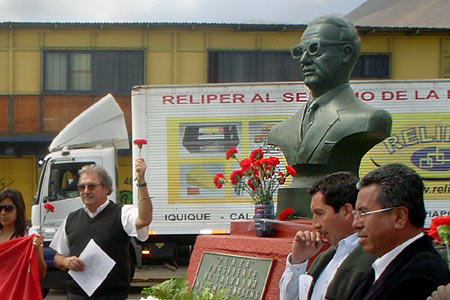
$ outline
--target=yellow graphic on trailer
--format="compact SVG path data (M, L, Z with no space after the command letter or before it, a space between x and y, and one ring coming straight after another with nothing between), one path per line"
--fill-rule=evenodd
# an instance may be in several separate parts
M278 156L283 166L285 162L282 153L267 145L267 137L272 127L287 117L268 116L264 117L246 116L241 117L199 118L168 118L166 123L167 133L168 202L172 204L177 203L237 203L247 203L252 200L246 195L239 196L235 194L232 186L227 184L221 189L216 189L212 179L219 171L227 176L235 169L240 168L235 160L225 160L225 152L232 147L236 147L238 151L238 157L247 157L250 152L257 148L263 148L268 156Z
M450 113L403 113L399 114L391 114L393 119L392 135L377 145L365 155L361 163L360 172L361 177L377 166L392 163L400 163L408 166L412 168L423 178L425 186L424 194L425 200L449 200L450 194Z

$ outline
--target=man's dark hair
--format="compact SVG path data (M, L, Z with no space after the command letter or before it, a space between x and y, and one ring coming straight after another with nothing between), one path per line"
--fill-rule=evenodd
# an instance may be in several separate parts
M78 172L78 173L80 177L84 174L93 173L97 173L99 178L100 183L104 186L108 188L108 192L107 195L110 195L112 191L112 179L104 168L95 164L89 164L91 165L86 165L81 168Z
M424 185L422 179L415 171L408 167L401 164L387 164L376 169L370 172L363 177L359 184L360 188L374 184L378 184L380 188L376 200L383 208L403 206L407 207L409 211L409 220L414 226L423 227L426 214L423 197Z
M316 194L314 193L321 192L325 197L325 204L333 207L336 213L340 210L339 209L347 203L350 203L354 208L357 198L358 191L356 185L358 181L358 177L352 173L348 172L337 172L326 176L320 179L320 180L313 184L309 191L310 196Z

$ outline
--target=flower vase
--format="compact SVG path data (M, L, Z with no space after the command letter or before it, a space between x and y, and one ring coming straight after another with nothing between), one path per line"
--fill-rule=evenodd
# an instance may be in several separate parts
M274 219L274 206L273 202L268 204L255 204L255 213L254 217L255 221L255 230L256 236L261 237L270 237L274 235L273 223L265 221L264 219Z

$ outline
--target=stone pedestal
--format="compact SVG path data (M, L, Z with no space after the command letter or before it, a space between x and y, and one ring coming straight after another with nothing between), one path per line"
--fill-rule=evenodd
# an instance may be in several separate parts
M201 260L203 252L210 252L272 259L272 267L269 275L262 300L279 300L279 291L278 284L285 267L286 257L291 252L292 246L292 240L297 231L311 229L311 220L306 219L294 221L292 226L274 224L275 233L275 237L257 237L254 230L254 222L250 221L241 221L231 222L229 235L212 235L198 236L194 248L190 261L187 274L187 278L191 285L193 284L197 270Z

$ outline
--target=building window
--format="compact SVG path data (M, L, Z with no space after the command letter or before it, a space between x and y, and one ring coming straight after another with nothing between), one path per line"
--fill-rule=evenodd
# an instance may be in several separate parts
M288 51L219 51L213 50L208 52L208 83L215 83L250 82L298 81L302 79L298 60L293 59Z
M389 79L390 77L389 71L390 69L390 56L387 54L361 54L358 61L353 70L351 77L356 79L357 78Z
M144 80L144 52L141 50L94 50L90 51L84 50L44 50L44 91L50 93L69 93L82 94L86 93L101 94L108 92L119 94L129 94L133 85L143 84Z
M208 52L208 83L252 82L294 81L302 81L302 76L300 68L299 61L292 58L289 52L271 51L217 51L213 50ZM358 61L353 70L351 77L356 79L359 78L386 79L390 78L390 54L361 54Z

